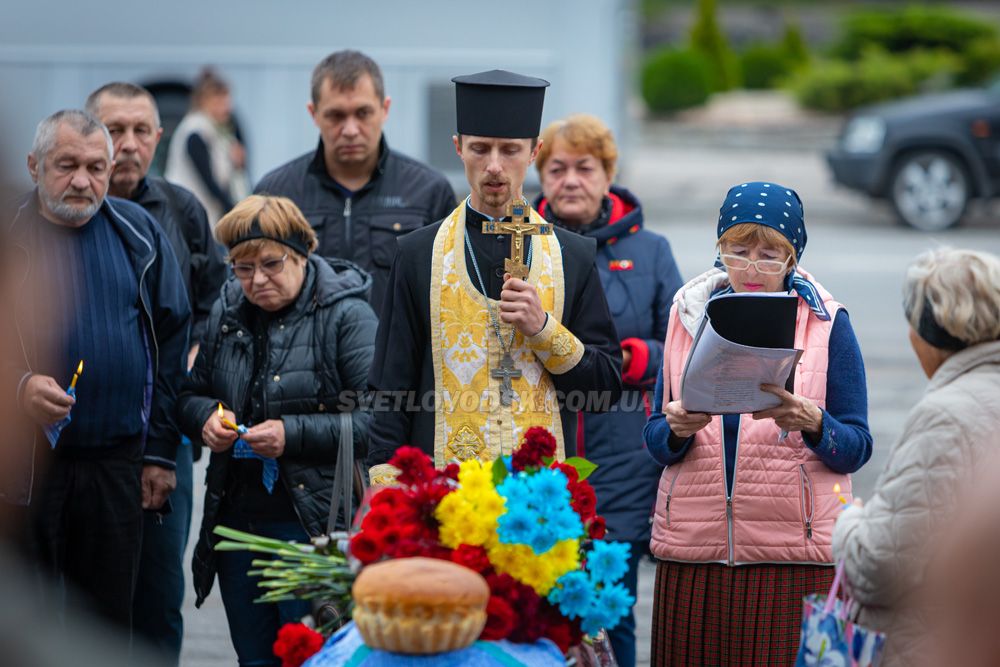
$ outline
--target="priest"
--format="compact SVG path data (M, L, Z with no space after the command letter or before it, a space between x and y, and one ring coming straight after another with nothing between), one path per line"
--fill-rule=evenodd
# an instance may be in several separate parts
M496 70L452 79L456 86L457 135L452 138L472 192L445 220L400 237L381 313L374 360L369 377L374 413L368 457L369 475L373 485L391 483L397 471L387 464L397 448L408 443L432 456L437 466L473 458L489 460L514 450L527 428L542 426L556 436L558 459L576 454L578 412L609 410L621 395L621 349L595 264L595 241L548 225L525 201L522 190L524 178L540 147L539 135L546 80Z

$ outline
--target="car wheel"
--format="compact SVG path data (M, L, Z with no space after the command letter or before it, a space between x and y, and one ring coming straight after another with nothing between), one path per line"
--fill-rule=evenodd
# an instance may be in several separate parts
M961 219L971 195L969 178L963 165L954 157L946 152L930 150L911 153L903 157L895 168L891 182L890 198L897 214L905 224L924 231L939 231L953 226Z

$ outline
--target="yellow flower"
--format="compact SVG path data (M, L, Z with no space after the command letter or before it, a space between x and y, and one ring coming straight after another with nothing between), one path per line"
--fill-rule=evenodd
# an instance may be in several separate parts
M546 596L557 580L564 574L579 567L579 541L574 539L559 542L550 550L539 556L528 546L497 543L492 546L487 547L490 560L497 572L508 574L519 581L531 587L541 596Z

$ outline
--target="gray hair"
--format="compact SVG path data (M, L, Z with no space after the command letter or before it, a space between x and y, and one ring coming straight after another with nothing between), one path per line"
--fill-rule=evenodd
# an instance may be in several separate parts
M119 98L132 99L143 97L149 101L153 110L155 127L160 128L161 121L156 100L150 91L141 86L126 82L112 82L102 86L91 93L88 97L85 104L85 110L89 113L98 118L100 117L100 105L102 96L106 95Z
M381 102L385 100L385 94L384 83L381 71L377 63L368 56L358 51L352 50L342 50L329 55L314 67L311 79L311 94L313 105L318 104L322 87L324 81L328 79L337 90L353 89L361 77L367 74L371 79L375 94Z
M90 113L77 109L65 109L57 112L44 119L38 124L34 138L31 151L38 163L43 165L44 159L54 146L56 133L60 125L64 123L85 137L99 130L103 133L107 144L109 160L113 160L114 154L113 142L109 132L100 120Z
M918 330L923 307L930 307L935 322L949 334L969 345L1000 339L1000 257L984 252L946 248L941 248L920 254L908 267L904 282L904 307L912 327Z

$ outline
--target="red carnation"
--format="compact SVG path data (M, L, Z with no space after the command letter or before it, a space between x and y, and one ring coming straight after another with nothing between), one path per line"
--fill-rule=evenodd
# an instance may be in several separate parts
M551 624L546 627L545 632L543 636L553 641L564 655L568 653L571 645L572 634L569 622L563 621L563 622Z
M281 659L283 667L299 667L322 648L324 640L321 634L300 623L287 623L278 631L277 638L273 645L272 649L275 656Z
M606 534L606 522L603 516L595 516L588 524L588 534L591 539L598 540L603 539Z
M393 517L388 510L384 507L375 507L366 514L362 522L362 529L366 530L383 531L389 527L394 521Z
M514 611L510 604L503 598L491 595L486 608L487 618L486 624L480 636L481 640L498 640L507 638L514 628L516 620Z
M460 469L459 464L453 462L448 464L440 474L444 478L454 481L458 482L458 476Z
M554 457L556 452L557 445L555 437L545 428L536 426L530 428L526 431L523 439L523 443L537 449L542 457Z
M433 480L436 476L436 472L430 459L422 450L409 446L403 446L397 449L389 464L400 470L397 480L400 484L410 485Z
M559 462L555 462L549 467L559 470L565 474L569 482L577 482L579 478L579 471L573 466Z
M451 553L451 560L472 570L484 575L492 569L486 550L481 547L462 544Z
M354 535L350 541L350 554L366 565L370 564L382 557L384 550L383 543L380 536L374 531L363 531Z
M571 505L580 516L584 523L594 517L596 512L596 494L592 486L585 482L577 482L567 485L572 495Z

